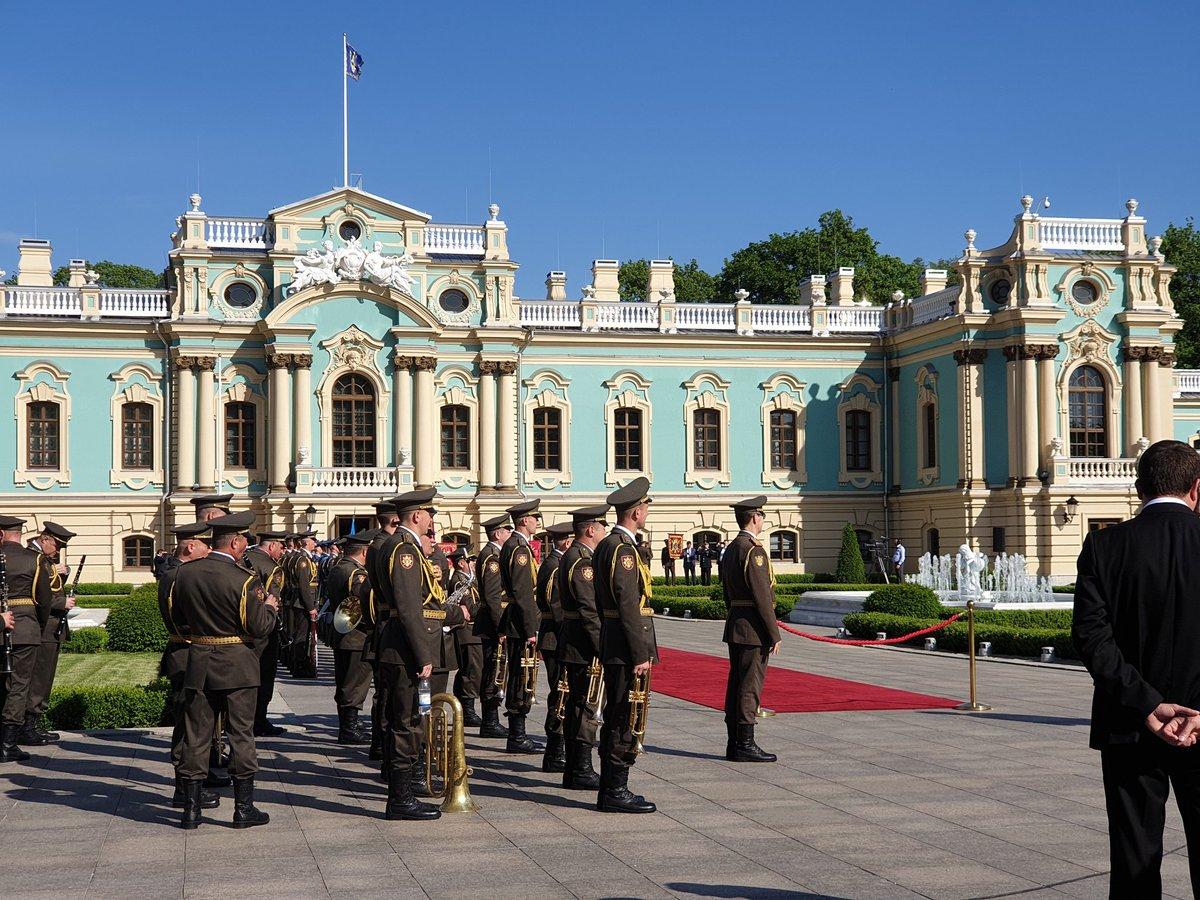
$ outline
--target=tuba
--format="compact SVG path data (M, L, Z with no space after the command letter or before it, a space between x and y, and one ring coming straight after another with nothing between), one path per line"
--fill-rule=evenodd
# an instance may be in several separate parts
M432 697L430 711L425 718L425 783L430 797L442 797L441 812L476 811L478 808L471 798L467 778L474 773L466 761L462 705L452 693L441 692ZM435 779L443 782L440 793L434 790Z
M634 756L642 754L645 750L643 742L647 724L651 693L651 671L647 670L644 674L634 673L628 696L630 708L629 715L629 728L636 742L634 750Z
M522 656L520 661L523 692L531 706L536 702L536 692L539 661L535 644L527 641L524 646Z
M603 667L598 657L594 657L588 668L588 674L589 678L585 703L585 709L589 723L599 726L603 724L604 685L603 674Z

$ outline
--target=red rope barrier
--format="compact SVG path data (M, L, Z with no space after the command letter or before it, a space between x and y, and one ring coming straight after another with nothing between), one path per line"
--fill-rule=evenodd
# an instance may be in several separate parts
M795 629L782 622L778 622L779 627L792 634L815 641L850 646L885 645L903 643L943 629L963 616L963 613L958 613L936 625L901 636L882 640L867 640L834 638L805 632Z

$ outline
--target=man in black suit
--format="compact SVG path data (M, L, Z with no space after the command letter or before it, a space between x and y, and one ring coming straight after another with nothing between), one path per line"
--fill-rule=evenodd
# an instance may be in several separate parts
M1146 450L1138 460L1136 488L1144 507L1135 519L1087 535L1078 561L1072 640L1095 683L1090 746L1100 751L1110 834L1110 897L1158 897L1161 893L1161 866L1166 799L1173 785L1188 841L1193 892L1200 896L1200 750L1194 749L1200 720L1200 606L1196 595L1200 544L1200 519L1195 512L1200 496L1200 455L1185 443L1161 440Z

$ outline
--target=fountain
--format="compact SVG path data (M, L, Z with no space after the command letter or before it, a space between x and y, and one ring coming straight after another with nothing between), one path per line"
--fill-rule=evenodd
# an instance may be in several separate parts
M918 572L906 577L907 582L930 588L944 601L975 599L989 606L997 604L1060 604L1068 598L1055 596L1048 578L1028 574L1025 558L1019 554L1002 553L993 558L989 567L986 556L963 544L955 556L925 554L918 560Z

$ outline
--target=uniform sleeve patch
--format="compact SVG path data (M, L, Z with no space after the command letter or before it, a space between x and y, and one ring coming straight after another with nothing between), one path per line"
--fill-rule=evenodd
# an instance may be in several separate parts
M630 555L623 555L620 560L622 567L628 571L632 571L635 565L633 557Z
M523 552L518 552L520 553L515 554L515 561L517 565L528 565L529 558L527 554Z
M265 592L261 586L256 586L254 589L254 593L255 599L259 600L263 600Z
M500 569L498 562L495 560L490 560L487 565L487 570L492 573L498 573Z
M758 552L754 554L753 559L756 566L763 566L765 563L765 556L762 552Z
M594 577L593 569L589 566L590 567L583 567L581 570L581 577L586 581L592 581Z
M407 569L411 569L416 561L411 554L405 554L399 557L399 562L402 568Z

